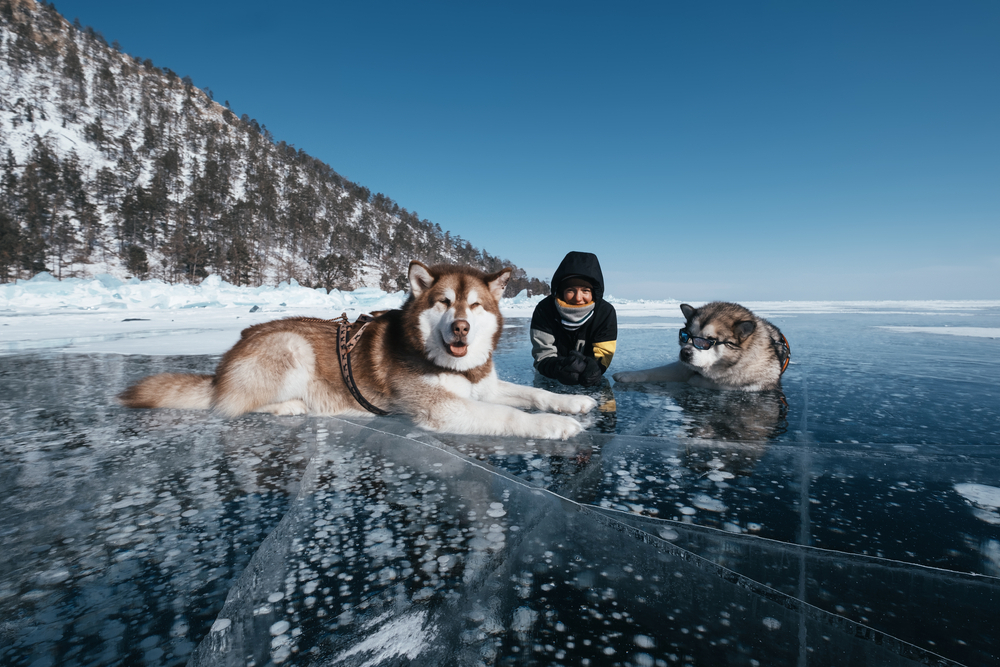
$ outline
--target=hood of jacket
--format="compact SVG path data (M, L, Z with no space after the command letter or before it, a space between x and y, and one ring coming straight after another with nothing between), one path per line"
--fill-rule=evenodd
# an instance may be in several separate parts
M579 276L585 279L593 285L592 293L595 301L604 297L604 284L602 271L597 257L594 253L571 251L564 258L553 275L551 285L551 293L560 298L559 287L563 280L572 276Z

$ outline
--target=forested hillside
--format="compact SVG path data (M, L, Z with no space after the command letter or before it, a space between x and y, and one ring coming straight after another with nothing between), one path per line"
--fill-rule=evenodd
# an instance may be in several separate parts
M254 286L292 279L306 285L346 289L364 286L403 290L408 261L465 263L491 271L510 264L392 201L342 177L328 165L272 136L263 124L214 101L210 90L195 87L190 78L123 52L94 29L66 21L51 4L29 0L0 0L0 283L46 271L58 277L85 277L102 273L194 283L213 273L233 284ZM547 293L548 286L517 269L508 295L527 288L532 293Z

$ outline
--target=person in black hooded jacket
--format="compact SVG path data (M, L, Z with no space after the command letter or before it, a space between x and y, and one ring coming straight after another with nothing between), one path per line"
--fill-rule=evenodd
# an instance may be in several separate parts
M532 317L530 333L535 370L566 385L590 386L600 382L612 359L616 348L617 330L616 312L612 305L603 299L604 291L603 275L597 256L592 253L572 251L565 256L552 278L552 293L537 305Z

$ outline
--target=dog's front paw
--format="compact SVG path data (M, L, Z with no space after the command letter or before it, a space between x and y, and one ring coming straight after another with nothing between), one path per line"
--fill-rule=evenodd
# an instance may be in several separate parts
M549 414L532 415L536 432L530 436L542 439L561 440L565 440L585 430L582 425L574 419L569 417Z
M598 404L596 400L588 396L578 395L566 395L561 397L561 400L556 403L555 407L556 411L571 414L584 414L596 408Z

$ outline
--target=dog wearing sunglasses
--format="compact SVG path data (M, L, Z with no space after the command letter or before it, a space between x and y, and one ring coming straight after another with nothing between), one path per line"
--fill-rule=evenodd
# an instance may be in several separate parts
M750 391L763 391L780 389L782 375L789 363L790 349L784 336L777 327L738 304L726 302L711 302L697 309L687 304L681 304L680 308L686 320L685 327L679 331L680 354L677 362L647 370L615 373L613 377L616 382L686 382L703 388Z

